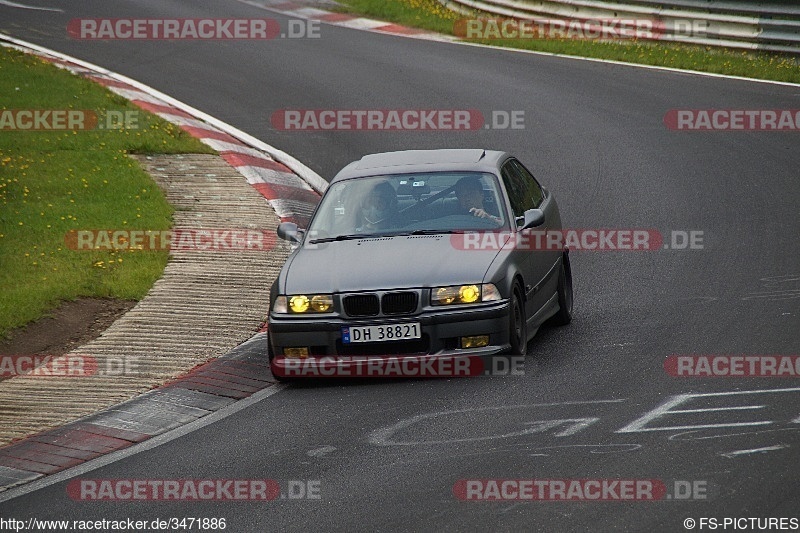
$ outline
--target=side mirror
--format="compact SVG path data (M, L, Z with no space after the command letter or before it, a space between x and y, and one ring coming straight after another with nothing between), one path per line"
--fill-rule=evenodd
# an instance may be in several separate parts
M277 233L278 237L284 240L297 243L301 242L301 235L303 230L299 229L296 223L290 222L282 222L277 229Z
M540 226L545 222L545 216L543 211L539 209L530 209L524 212L524 217L518 217L523 219L523 224L521 229L527 229Z

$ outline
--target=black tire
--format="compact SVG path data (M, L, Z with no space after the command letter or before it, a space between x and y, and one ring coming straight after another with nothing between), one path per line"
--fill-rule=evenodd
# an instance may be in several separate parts
M527 325L525 309L521 291L518 284L515 283L510 304L509 321L509 340L510 344L509 355L519 355L524 356L527 352Z
M562 326L570 323L572 319L573 307L573 283L570 263L568 255L564 253L559 275L557 292L558 296L559 310L551 319L552 323L557 326Z

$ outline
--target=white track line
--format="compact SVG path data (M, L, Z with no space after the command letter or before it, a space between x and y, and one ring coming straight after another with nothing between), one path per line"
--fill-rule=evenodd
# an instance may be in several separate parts
M754 449L749 449L733 451L725 453L721 453L718 455L728 458L733 458L737 456L746 455L757 453L762 453L770 451L774 451L782 449L788 448L788 445L775 445L773 446L765 447Z
M800 84L796 83L768 80L682 69L662 66L648 65L611 60L576 56L556 53L501 47L446 38L451 36L445 34L443 39L435 42L447 43L520 53L582 61L586 61L609 64L635 68L663 71L684 74L769 84L796 87L800 87ZM363 28L355 27L358 23L359 18L348 21L339 22L320 20L325 24L393 36L432 41L432 38L411 34L405 34L393 32L385 32L369 28ZM296 15L304 18L296 12L279 10L255 3L251 0L236 0L247 5L286 16ZM384 25L392 24L386 21Z

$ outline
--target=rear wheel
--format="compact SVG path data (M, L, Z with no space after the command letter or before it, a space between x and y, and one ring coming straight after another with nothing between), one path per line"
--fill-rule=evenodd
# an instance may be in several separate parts
M568 255L564 253L559 275L557 292L558 296L559 310L553 317L552 321L554 325L562 326L570 323L572 319L573 305L573 283L571 269Z
M527 324L524 305L521 294L521 291L518 284L515 284L512 295L511 302L511 307L509 315L509 330L510 345L509 355L525 355L527 346Z

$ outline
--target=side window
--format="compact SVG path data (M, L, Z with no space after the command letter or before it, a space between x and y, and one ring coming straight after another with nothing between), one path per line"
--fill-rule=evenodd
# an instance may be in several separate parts
M509 163L521 178L524 184L525 190L524 195L533 202L533 208L538 208L542 203L544 196L541 186L538 183L533 176L518 160L513 159L509 161Z
M527 192L527 186L524 179L520 174L513 164L513 159L504 164L501 170L501 174L504 184L509 196L509 200L515 217L519 217L523 216L525 211L535 207L532 199Z

